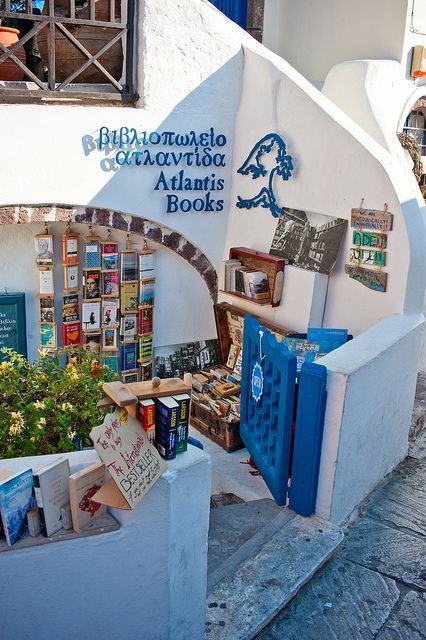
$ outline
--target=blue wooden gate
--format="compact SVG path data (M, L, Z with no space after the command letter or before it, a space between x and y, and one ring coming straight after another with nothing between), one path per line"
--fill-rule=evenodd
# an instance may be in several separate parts
M299 373L297 403L295 410L296 382L296 358L290 354L284 344L277 341L275 336L250 316L246 316L244 328L241 403L241 436L246 446L277 503L282 506L289 500L289 506L300 514L307 516L314 512L316 498L326 398L326 367L315 364L303 364ZM292 428L296 411L296 432L294 444L291 485L289 490L289 475Z
M221 11L228 17L240 26L245 29L247 24L247 0L210 0L212 4L218 8Z

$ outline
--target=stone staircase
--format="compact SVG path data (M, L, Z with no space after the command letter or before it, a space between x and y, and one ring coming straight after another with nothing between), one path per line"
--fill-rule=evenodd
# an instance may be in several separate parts
M343 534L340 529L316 517L304 518L285 508L277 507L273 500L262 499L249 502L225 505L211 510L209 544L208 582L206 610L206 638L213 640L249 640L257 635L289 601L297 592L333 554L343 540Z

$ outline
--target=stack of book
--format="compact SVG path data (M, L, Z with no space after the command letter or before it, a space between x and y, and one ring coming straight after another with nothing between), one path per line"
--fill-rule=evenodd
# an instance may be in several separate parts
M240 261L236 260L226 260L221 262L221 268L219 277L220 289L226 292L235 293L257 301L267 302L271 299L268 276L266 273L250 267L242 265Z
M161 456L167 460L176 458L177 434L177 430L179 422L179 403L170 396L156 399L156 415L155 436L157 448Z

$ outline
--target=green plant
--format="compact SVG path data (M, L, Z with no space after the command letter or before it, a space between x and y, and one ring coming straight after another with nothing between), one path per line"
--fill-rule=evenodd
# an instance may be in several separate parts
M75 441L81 438L83 445L92 446L89 435L92 428L100 424L105 414L97 409L97 402L103 397L102 383L114 379L115 375L108 367L99 363L94 356L86 352L81 353L68 353L69 358L66 366L61 366L59 354L52 355L40 349L40 358L32 363L22 356L10 349L1 349L0 354L8 359L0 363L0 457L6 458L63 452L75 450Z

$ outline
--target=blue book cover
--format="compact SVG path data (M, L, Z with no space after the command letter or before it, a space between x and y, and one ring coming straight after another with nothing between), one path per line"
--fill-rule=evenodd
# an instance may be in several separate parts
M308 332L307 335L308 341L319 344L319 351L322 353L327 353L339 347L347 342L348 333L348 329L328 328L308 328Z
M32 468L27 470L17 473L7 478L0 482L0 511L7 543L8 545L12 545L28 535L27 513L35 506L33 487L33 479Z
M158 398L156 401L156 421L160 423L164 426L170 429L177 428L179 420L179 405L172 397L168 396L163 398Z
M138 360L138 342L132 343L122 343L120 351L121 361L121 370L124 371L135 370L138 366L137 358Z

